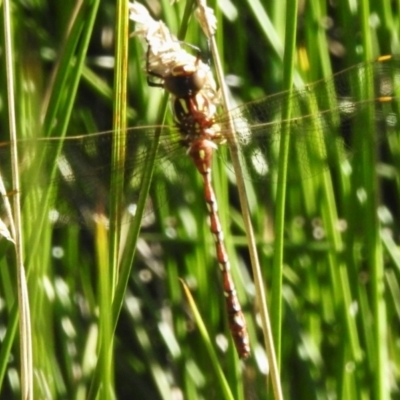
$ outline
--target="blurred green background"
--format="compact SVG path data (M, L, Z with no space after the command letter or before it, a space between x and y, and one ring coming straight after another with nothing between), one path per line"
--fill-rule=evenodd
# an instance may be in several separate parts
M113 265L106 262L111 243L94 224L75 223L77 218L83 223L82 210L86 205L74 189L52 178L49 199L65 203L66 216L60 224L51 224L45 217L53 206L42 201L48 182L35 179L42 165L57 153L55 142L28 142L19 147L27 158L31 150L38 158L37 171L21 165L25 266L28 272L33 344L34 399L273 399L235 181L223 157L215 157L214 184L232 268L247 321L253 355L245 363L238 360L229 335L213 240L208 227L201 180L191 163L180 159L180 154L162 153L156 158L156 169L139 239L130 234L136 219L124 224L119 246L120 258ZM279 355L283 391L286 399L399 399L400 266L399 239L399 188L400 143L397 123L388 136L377 121L380 115L399 117L397 100L390 102L390 111L371 102L343 127L350 157L323 171L309 165L310 172L303 180L289 181L285 201L283 292L283 318L279 321ZM19 138L76 136L113 129L116 1L13 1L11 23L14 44L15 112ZM296 38L295 88L331 75L359 63L365 63L385 54L399 54L399 3L386 1L299 2ZM210 3L218 19L217 41L233 103L247 102L282 91L287 8L291 2L272 1L262 4L256 0L230 2L229 0ZM14 246L3 238L0 242L0 398L20 399L19 353ZM278 201L275 180L246 180L262 270L268 294L268 308L274 314L274 215ZM129 128L163 123L163 90L147 87L144 46L135 37L129 39L127 110ZM188 23L185 41L200 47L209 59L207 42L192 12L188 21L184 18L185 2L172 5L163 0L144 3L155 19L162 19L175 35ZM186 280L210 335L216 358L212 358L194 321L178 278ZM9 110L7 105L5 62L0 63L0 141L9 142ZM362 64L351 77L354 91L370 100L376 77L368 81L361 71L373 71L372 65ZM140 129L128 135L138 134L145 147L131 166L143 171L153 129ZM0 147L0 163L9 192L12 191L7 143ZM104 167L96 174L109 180L111 135L104 134ZM386 73L399 91L400 59L396 57ZM81 190L90 192L94 181L84 181L93 175L77 170L77 176L82 176ZM289 98L285 94L265 102L265 112ZM1 58L5 59L3 29ZM115 332L111 329L121 307ZM33 191L34 182L47 182ZM101 140L85 141L101 147ZM281 125L274 125L268 132L275 132ZM165 123L172 124L169 111ZM291 140L297 142L295 128ZM328 89L331 79L321 86ZM112 203L113 193L105 195Z

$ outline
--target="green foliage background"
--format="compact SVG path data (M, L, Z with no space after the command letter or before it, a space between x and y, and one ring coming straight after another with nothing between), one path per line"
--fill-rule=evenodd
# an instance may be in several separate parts
M45 202L47 187L32 188L37 171L21 169L23 205L23 236L31 310L35 399L89 399L93 398L144 399L256 399L273 398L268 382L268 368L257 312L243 225L239 210L234 178L220 157L215 159L214 183L235 281L248 323L253 356L244 363L238 360L229 337L212 236L208 228L200 178L188 162L175 178L160 174L160 158L156 158L156 170L150 192L154 214L145 211L141 234L136 243L135 220L123 225L118 261L107 263L115 232L104 235L99 227L70 224L54 227L45 218L51 206ZM248 194L270 309L278 348L283 390L286 399L394 399L399 397L399 319L400 315L399 190L400 143L397 134L382 138L383 158L376 160L374 143L367 135L374 132L365 115L358 115L353 157L328 171L333 187L328 195L324 171L312 171L306 179L287 184L283 281L279 283L283 296L283 318L277 322L274 279L274 217L277 188L273 181L247 181ZM113 127L113 78L116 3L111 1L82 0L78 9L74 1L35 1L13 1L12 8L17 129L20 138L62 137L107 130ZM298 9L296 87L385 54L399 54L399 3L384 1L332 2L302 1ZM285 24L289 2L272 1L265 4L252 0L244 2L210 2L218 18L217 42L233 98L239 104L281 91ZM11 242L0 240L0 321L2 345L0 351L0 398L20 398L20 370L14 250ZM160 124L166 106L162 91L148 87L144 71L144 51L138 39L129 39L127 111L129 126ZM184 40L207 51L207 42L191 12L185 20L185 3L151 2L147 5L156 19L162 19L176 35L188 23ZM211 339L217 358L213 358L199 333L178 278L187 281ZM2 143L9 140L5 63L0 63L0 132ZM50 161L56 154L54 145L40 148L40 141L33 153ZM1 146L0 161L10 191L7 146ZM55 185L50 188L50 199L57 197ZM366 83L360 78L354 85Z

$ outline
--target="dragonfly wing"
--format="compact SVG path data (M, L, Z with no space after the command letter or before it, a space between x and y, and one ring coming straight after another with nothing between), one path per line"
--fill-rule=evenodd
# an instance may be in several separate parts
M233 122L245 164L247 164L246 173L250 180L276 180L279 161L279 150L282 134L286 131L290 136L290 143L288 173L288 182L294 182L314 176L331 167L337 168L352 158L362 147L360 141L369 123L373 124L375 139L379 141L398 129L399 119L398 94L400 90L399 78L400 74L399 61L397 57L383 57L375 61L357 65L330 77L299 89L294 89L290 92L284 92L239 106L231 111ZM221 127L222 134L226 136L227 116L223 115L216 120ZM289 120L282 119L283 105L291 104L291 115Z
M88 224L96 214L108 215L111 176L122 169L124 173L119 175L124 194L122 210L125 215L134 216L134 206L140 191L143 173L148 166L146 161L155 131L155 127L140 127L127 130L125 141L125 160L122 166L113 165L111 154L112 150L113 132L105 132L63 139L49 139L21 140L18 144L22 187L21 191L23 202L34 201L38 204L45 202L49 211L51 220L58 223L73 223ZM184 150L179 142L179 136L175 129L166 126L162 128L159 150L155 162L155 176L166 176L171 173L174 158L179 158ZM0 146L1 170L6 178L6 185L12 193L10 171L10 145L4 143ZM169 160L168 167L165 160Z

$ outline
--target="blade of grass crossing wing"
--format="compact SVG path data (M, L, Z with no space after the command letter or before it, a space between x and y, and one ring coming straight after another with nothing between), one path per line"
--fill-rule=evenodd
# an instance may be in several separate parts
M128 2L119 2L117 6L116 37L115 65L114 100L114 130L112 156L112 164L115 166L121 166L125 165L126 161L125 145L126 141L127 94L128 48L128 41L129 37L128 30ZM112 280L110 284L114 290L116 286L118 263L121 221L122 209L121 211L123 192L124 172L124 168L115 168L115 172L112 176L111 180L110 219L110 241L111 245L110 254L110 264L113 268Z
M271 303L274 305L271 311L271 319L278 366L280 365L281 341L282 309L282 287L283 265L284 239L285 205L286 199L287 169L290 141L290 124L285 124L281 134L280 143L278 173L275 220L275 246L273 266L272 297ZM294 71L295 42L296 38L297 14L297 2L291 3L287 2L287 22L285 38L284 63L284 71L283 75L284 83L284 89L288 90L292 90L292 86ZM292 105L289 97L288 103L282 105L282 120L286 121L290 118Z

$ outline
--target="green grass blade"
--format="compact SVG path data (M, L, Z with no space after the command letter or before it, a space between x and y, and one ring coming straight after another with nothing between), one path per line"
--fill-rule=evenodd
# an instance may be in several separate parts
M274 306L272 309L271 321L278 365L279 367L281 363L281 342L282 310L282 288L284 241L285 203L286 203L287 167L289 156L290 126L287 124L287 129L281 132L279 155L278 177L277 184L275 230L276 238L275 238L273 271L272 294L272 303ZM287 2L287 21L285 37L284 72L283 76L284 82L284 89L291 91L293 82L295 49L297 18L297 2L290 2L290 6ZM282 107L282 120L288 120L291 115L291 109L292 105L289 97L289 102Z

